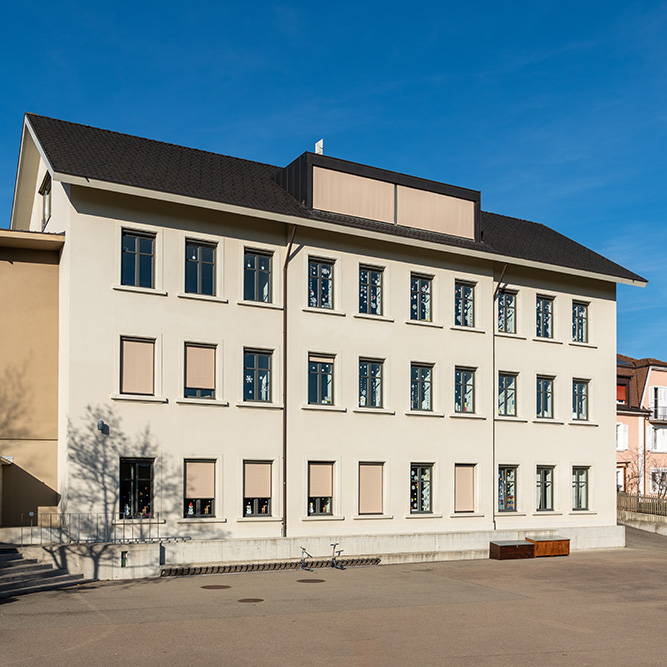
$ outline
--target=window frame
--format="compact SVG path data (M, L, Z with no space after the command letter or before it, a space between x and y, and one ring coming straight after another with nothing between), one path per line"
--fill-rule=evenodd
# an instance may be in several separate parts
M273 350L269 350L253 348L243 348L243 369L242 394L244 403L249 403L260 404L272 402L273 386ZM266 398L260 398L260 371L266 371L268 378L267 384L268 386ZM268 369L261 368L259 364L259 356L268 357ZM246 366L246 355L251 355L255 357L253 367ZM252 385L252 398L246 398L246 385ZM252 373L250 382L248 382L248 370Z
M497 513L516 513L518 510L518 477L519 465L498 465L498 486ZM507 489L509 484L513 485L513 494L508 494ZM508 479L509 472L513 473L513 479ZM512 501L507 500L511 495Z
M588 511L590 495L589 478L590 466L572 466L572 511ZM583 503L581 491L583 488Z
M498 291L497 304L497 320L496 324L498 333L513 334L517 333L517 310L518 291L506 290L502 289ZM508 296L512 298L512 304L504 303ZM512 322L511 331L507 325L508 321ZM508 315L508 312L511 313L511 319Z
M589 421L590 408L590 381L582 379L572 379L572 421Z
M457 414L475 414L476 410L476 369L467 367L455 367L454 392L454 412ZM466 402L466 394L470 391L472 398L469 405Z
M513 373L500 371L498 374L498 392L497 415L504 417L517 417L518 411L518 373ZM513 408L510 412L508 408L510 396L512 399ZM508 386L506 380L512 379L512 387ZM500 409L504 404L504 409Z
M380 409L384 407L384 394L383 390L384 380L384 360L359 357L359 385L358 406L361 408L371 408ZM379 386L377 393L377 401L372 400L376 393L373 389L373 379L379 379ZM372 376L372 368L374 365L379 367L379 376ZM368 365L368 373L362 376L362 364ZM363 395L364 387L364 379L366 383L366 396ZM364 405L362 402L362 398L366 399L368 397Z
M311 517L334 516L333 508L335 487L335 461L329 461L309 460L307 463L307 516ZM330 466L331 472L331 496L317 496L311 495L311 465L326 465Z
M415 412L433 412L434 408L434 394L433 379L435 366L432 364L417 362L411 362L410 367L410 411ZM419 407L423 404L425 394L424 389L425 385L428 389L428 408ZM419 377L415 380L413 377L413 370L419 369ZM422 378L422 371L428 371L429 374L427 379ZM414 392L415 382L417 386L417 393L415 397Z
M215 494L217 482L217 463L215 459L208 459L186 458L184 461L183 480L184 484L183 489L183 518L187 519L216 518L216 494ZM187 467L189 463L204 463L213 465L213 498L201 498L187 497L188 472ZM210 513L202 511L202 501L210 500ZM189 515L189 504L193 504L193 513Z
M218 389L218 345L214 344L185 341L183 344L183 367L184 371L183 382L183 397L186 399L197 399L214 401L217 399ZM213 389L191 388L188 387L188 347L195 348L213 349ZM188 395L189 390L194 390L196 394ZM200 392L210 391L211 395L205 395Z
M307 262L307 303L309 308L327 310L335 310L335 300L336 296L335 283L335 270L336 260L314 256L309 256ZM326 303L322 301L322 290L321 292L322 281L329 282L328 299ZM322 267L327 266L330 268L330 277L322 277ZM311 265L317 265L317 270L316 275L311 275ZM314 281L318 288L313 292L312 287Z
M159 379L157 375L157 371L159 366L157 362L158 344L158 339L149 337L139 336L131 336L120 334L119 361L119 384L118 388L120 397L154 397L158 396ZM145 343L152 345L152 391L148 393L125 391L124 365L125 355L125 342Z
M409 491L409 502L410 514L414 515L418 514L424 515L433 514L433 473L435 466L433 463L410 463ZM427 494L428 502L428 509L424 509L424 484L425 480L428 484L428 490ZM428 479L424 480L422 476L418 473L415 479L415 470L419 471L428 470L429 474ZM417 503L419 507L413 507L413 502Z
M307 358L307 405L331 406L335 405L335 365L336 355L326 354L322 354L310 352ZM325 400L322 384L323 379L329 377L329 385L328 392L330 395L329 400ZM311 400L311 388L312 378L317 378L314 380L315 396L315 400ZM324 372L322 367L327 364L331 367L329 373ZM317 368L314 372L310 369L312 364L316 364Z
M589 308L590 304L587 302L573 300L572 305L572 342L587 344L589 341Z
M217 297L218 249L218 244L214 242L201 240L193 238L186 237L184 251L184 272L183 293L189 295ZM205 265L212 265L210 280L210 292L203 290L203 270ZM194 264L196 268L195 289L188 289L188 266ZM213 258L210 262L203 259L201 255L203 249L211 250ZM197 249L197 255L196 259L190 259L188 251L190 247Z
M468 514L474 514L477 502L477 464L472 463L454 463L454 483L453 487L454 493L454 513L463 515ZM458 491L457 487L458 483L458 475L457 473L459 469L470 469L472 474L472 509L458 509L457 501L458 499Z
M475 290L476 284L468 281L460 280L455 280L454 287L454 326L470 328L475 328ZM469 304L470 308L469 312L466 311L466 304Z
M555 299L553 296L537 294L536 297L536 329L535 338L554 339L554 323ZM549 307L545 309L546 304L549 304Z
M555 377L544 375L536 375L536 408L535 413L537 419L554 419L555 397ZM540 388L540 383L545 383L549 382L548 389ZM547 405L545 409L544 396L547 400ZM544 398L540 399L541 395Z
M131 287L148 290L156 290L157 266L157 247L158 237L157 233L129 227L121 227L121 233L120 256L120 279L119 284L123 287ZM151 259L151 268L150 285L141 285L141 256L149 256ZM125 259L126 255L133 255L133 275L132 282L126 282ZM141 252L140 240L151 240L151 253ZM125 249L125 238L133 238L135 241L135 249L131 251Z
M273 462L272 460L266 460L244 459L242 463L242 476L243 507L242 516L245 518L271 517L273 508ZM246 466L249 464L261 464L269 466L269 497L248 496L246 490ZM265 501L266 512L260 512L261 501ZM248 512L249 507L251 511Z
M373 461L369 462L365 461L360 461L357 468L358 478L357 510L359 516L382 516L384 512L385 502L385 464L382 462ZM361 482L362 476L362 467L371 467L380 468L380 477L381 481L380 496L379 500L380 504L380 511L373 512L367 511L362 512L362 502L361 498L362 494L362 486Z
M256 247L244 247L243 252L243 259L242 263L243 271L242 283L243 287L243 300L247 302L273 304L274 279L274 252L269 250L254 248ZM261 292L259 279L261 274L268 274L268 299L260 298ZM253 297L249 297L246 290L247 286L246 279L248 272L253 272L252 289L253 293ZM258 257L268 258L269 266L268 271L261 270L258 266ZM249 255L253 256L255 265L254 267L247 267L246 262Z
M433 300L434 276L411 271L410 276L410 296L409 319L417 322L433 322ZM425 292L422 288L423 284L429 286ZM417 288L415 289L414 281L417 281ZM423 295L426 295L426 300Z
M549 465L536 465L536 512L554 512L554 492L555 466Z
M119 489L118 500L119 504L117 516L122 520L126 520L141 519L141 520L154 518L155 514L154 509L155 491L154 487L155 479L155 458L151 457L119 457ZM140 491L138 481L147 478L141 478L136 475L127 478L123 476L123 464L132 466L136 474L139 466L150 465L150 475L148 479L149 492L148 513L138 511L140 502L139 495ZM130 494L129 503L125 503L126 509L121 507L123 500L123 484L130 481Z
M384 313L384 275L385 271L384 267L378 267L364 264L360 264L358 271L358 313L364 315L382 317ZM366 310L362 310L362 291L365 287L367 291L366 302ZM371 277L374 273L379 275L379 284L373 285L371 281ZM368 272L368 283L362 283L362 272ZM375 291L375 297L376 307L374 311L371 306L373 291Z
M652 494L664 494L665 489L667 489L667 467L651 467L650 472L650 489ZM656 473L660 474L660 480L656 482Z

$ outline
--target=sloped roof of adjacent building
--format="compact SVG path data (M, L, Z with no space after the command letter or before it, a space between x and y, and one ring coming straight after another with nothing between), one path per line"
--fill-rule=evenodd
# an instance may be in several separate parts
M667 362L653 358L647 358L637 359L621 354L617 354L617 376L630 378L629 387L629 407L635 409L640 408L642 398L646 384L650 367L667 369Z
M143 138L32 114L25 114L55 173L200 199L374 231L494 254L590 272L631 281L646 282L643 278L542 224L482 211L480 222L481 237L479 241L306 208L273 180L281 167Z

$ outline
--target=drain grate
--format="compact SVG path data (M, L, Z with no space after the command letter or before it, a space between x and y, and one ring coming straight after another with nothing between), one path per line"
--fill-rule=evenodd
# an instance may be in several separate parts
M225 585L205 585L200 587L203 589L211 590L215 590L230 589L231 587L232 586Z
M300 579L296 581L298 582L296 583L325 583L325 579Z
M239 599L238 602L243 603L257 603L265 601L263 599L255 598L246 598L244 599Z

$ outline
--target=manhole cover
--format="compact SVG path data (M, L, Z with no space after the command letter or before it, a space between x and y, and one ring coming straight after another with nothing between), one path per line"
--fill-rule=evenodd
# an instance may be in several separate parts
M323 583L326 581L322 579L310 578L312 579L300 579L296 581L299 583Z
M238 602L245 603L256 603L265 601L263 599L255 598L247 598L245 599L239 599Z
M206 586L201 586L202 589L213 590L230 589L231 587L232 586L224 585L204 585Z

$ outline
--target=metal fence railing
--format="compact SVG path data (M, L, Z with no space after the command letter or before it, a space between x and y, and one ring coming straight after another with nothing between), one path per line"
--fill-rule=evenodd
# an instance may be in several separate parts
M654 495L646 495L630 494L622 492L617 492L617 509L624 511L661 516L667 516L667 498Z
M654 406L651 410L651 415L650 419L657 421L667 421L667 406Z

